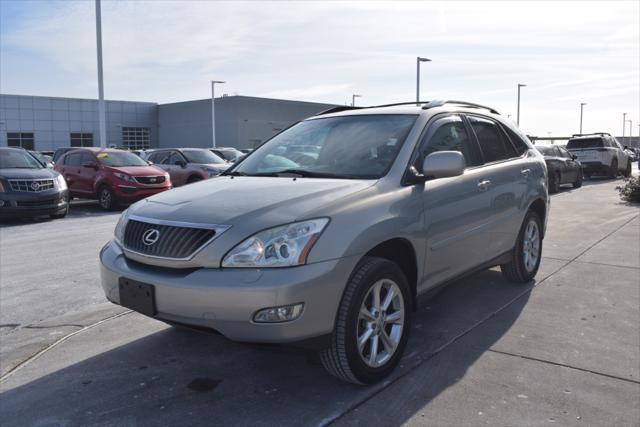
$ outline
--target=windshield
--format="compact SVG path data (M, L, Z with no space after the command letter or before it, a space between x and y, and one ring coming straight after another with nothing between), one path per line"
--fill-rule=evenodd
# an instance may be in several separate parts
M33 157L25 151L9 149L11 150L0 150L0 169L13 169L17 168L36 169L41 169L45 167Z
M132 153L128 152L119 152L112 151L108 152L101 152L97 154L97 157L102 164L106 166L114 167L137 166L149 166L146 162L136 155Z
M201 150L182 150L183 155L186 157L189 163L206 164L226 164L226 161L222 159L218 156L208 150L203 149Z
M362 179L376 179L386 174L416 119L417 115L356 115L350 116L315 119L301 122L276 136L256 150L233 170L231 174L259 176L279 176L279 174L295 174L312 177L328 177Z
M534 147L542 154L546 156L552 156L554 155L553 148L551 147L539 146Z
M579 139L569 140L567 144L567 149L585 148L589 148L604 147L603 138L585 138Z

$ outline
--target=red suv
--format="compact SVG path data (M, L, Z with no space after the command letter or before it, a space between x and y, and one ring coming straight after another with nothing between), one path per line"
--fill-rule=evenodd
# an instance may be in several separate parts
M116 208L119 204L128 204L171 188L171 181L168 174L160 168L150 165L144 160L131 152L115 149L85 148L71 151L64 154L55 165L55 170L61 173L65 178L69 187L70 197L97 199L102 209L109 210Z

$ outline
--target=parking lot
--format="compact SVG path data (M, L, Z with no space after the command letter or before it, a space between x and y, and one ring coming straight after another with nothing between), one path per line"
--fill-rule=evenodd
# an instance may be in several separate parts
M106 302L99 283L98 250L112 235L119 213L102 213L94 203L76 203L68 217L59 221L13 221L0 228L0 354L2 374L0 412L3 425L329 425L419 425L427 423L431 425L638 425L640 418L640 208L621 201L614 189L621 181L591 179L581 189L563 188L552 200L542 264L534 284L516 285L506 282L495 268L453 283L415 314L409 344L400 367L386 382L366 388L345 384L327 375L314 355L301 350L277 346L237 344L215 335L174 328Z

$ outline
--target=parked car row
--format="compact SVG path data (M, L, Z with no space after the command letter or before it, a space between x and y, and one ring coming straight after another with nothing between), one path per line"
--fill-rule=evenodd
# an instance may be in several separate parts
M604 175L612 179L619 176L630 177L632 168L632 162L636 160L635 149L620 145L616 138L607 133L574 135L565 146L557 145L535 145L536 149L544 156L548 170L548 185L550 193L558 192L561 185L572 184L575 189L582 186L583 179L598 175Z

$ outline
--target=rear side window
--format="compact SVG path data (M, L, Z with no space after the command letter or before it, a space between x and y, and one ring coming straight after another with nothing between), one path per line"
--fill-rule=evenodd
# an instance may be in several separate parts
M595 148L604 147L606 146L602 138L598 137L594 137L596 138L592 138L570 139L567 143L567 149Z
M503 128L507 134L519 157L529 150L529 146L523 139L523 137L507 126L503 126Z
M503 133L496 123L491 120L473 116L468 116L469 120L478 140L481 149L484 156L484 162L489 163L513 158L518 156L514 148Z
M421 164L426 156L434 152L441 151L457 151L463 154L467 166L476 166L481 164L480 158L474 143L470 138L460 117L454 116L437 120L430 128L420 144L419 154L416 164Z
M83 153L80 158L80 163L81 165L86 163L89 162L95 163L95 160L93 156L87 153Z
M81 159L82 153L71 153L73 154L69 154L64 157L64 164L68 166L80 166L81 164Z

